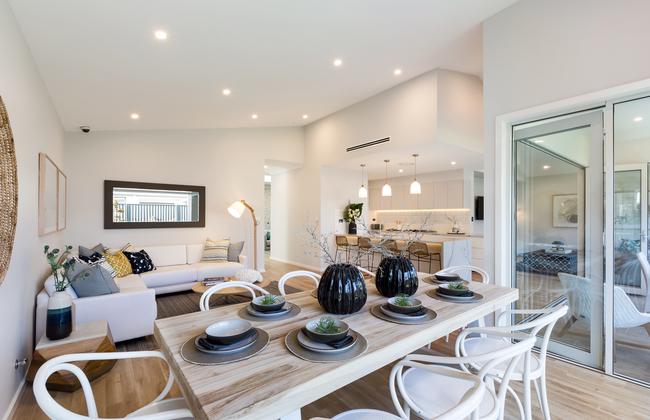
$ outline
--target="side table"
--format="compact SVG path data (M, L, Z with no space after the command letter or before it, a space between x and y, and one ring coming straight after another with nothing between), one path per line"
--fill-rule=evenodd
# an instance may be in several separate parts
M49 339L44 335L39 341L34 351L27 375L27 381L32 382L40 366L47 361L55 357L67 354L78 353L113 352L117 351L108 325L105 320L77 324L69 337L54 341ZM74 391L82 387L75 376L68 372L63 371L52 374L47 382L47 388L51 390L69 392ZM91 382L112 369L117 360L93 361L75 362L83 371Z

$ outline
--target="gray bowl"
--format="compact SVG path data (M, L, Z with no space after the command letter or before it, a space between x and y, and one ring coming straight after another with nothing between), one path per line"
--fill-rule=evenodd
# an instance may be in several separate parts
M400 306L395 303L397 297L392 297L387 300L387 303L390 310L397 313L406 314L414 313L422 309L422 302L416 298L410 297L407 299L411 302L411 306Z
M285 298L282 296L275 296L277 303L271 304L263 304L261 303L265 296L258 296L252 300L251 305L256 311L263 312L272 312L281 310L285 304Z
M324 343L328 343L340 340L344 338L348 335L349 331L349 326L344 322L340 320L332 318L335 322L335 323L339 328L339 332L330 334L316 331L316 327L320 319L321 318L309 321L308 321L304 329L305 334L311 339L317 342Z
M450 284L440 284L439 287L440 292L442 295L459 296L465 295L465 294L471 290L468 287L464 285L462 289L457 289L449 288Z

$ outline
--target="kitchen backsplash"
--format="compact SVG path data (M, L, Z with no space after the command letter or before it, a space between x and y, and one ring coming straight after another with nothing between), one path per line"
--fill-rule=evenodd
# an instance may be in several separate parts
M368 223L376 223L383 224L384 230L389 229L412 229L434 231L441 234L451 232L452 228L452 219L456 220L461 232L465 233L469 233L471 221L471 212L467 209L452 209L448 210L440 209L430 211L422 210L416 210L412 211L406 210L393 211L389 210L382 210L371 212L371 219Z

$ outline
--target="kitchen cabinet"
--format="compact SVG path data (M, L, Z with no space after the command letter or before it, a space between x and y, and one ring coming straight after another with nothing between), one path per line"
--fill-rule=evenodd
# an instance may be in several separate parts
M464 180L452 180L447 182L447 199L446 208L464 208Z
M406 184L391 184L392 188L392 197L381 197L381 186L383 186L383 182L369 188L369 207L371 211L382 210L399 210L422 209L451 209L464 208L464 185L463 180L450 180L446 181L437 181L421 182L421 188L422 192L419 196L410 194L410 183Z

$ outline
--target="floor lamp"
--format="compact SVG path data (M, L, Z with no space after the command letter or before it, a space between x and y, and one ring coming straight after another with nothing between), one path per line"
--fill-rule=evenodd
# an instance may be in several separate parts
M228 212L234 217L240 219L247 208L250 212L253 223L253 251L254 269L257 270L257 226L259 223L255 216L255 212L251 205L244 200L240 200L233 203L228 207Z

